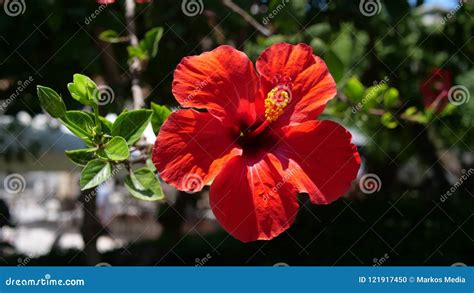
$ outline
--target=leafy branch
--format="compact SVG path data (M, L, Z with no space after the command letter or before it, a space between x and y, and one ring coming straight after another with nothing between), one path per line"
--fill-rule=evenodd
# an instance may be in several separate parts
M151 201L164 199L160 181L156 175L156 170L153 165L145 160L151 156L151 148L139 142L147 126L151 123L154 130L158 130L165 119L170 114L170 110L163 106L152 104L152 109L124 110L113 123L99 114L99 97L100 93L95 82L85 75L75 74L73 78L73 82L68 84L68 89L72 98L84 105L92 108L92 112L81 110L68 110L61 96L54 90L44 86L38 86L37 93L41 104L45 111L54 118L58 119L63 125L84 142L87 148L66 151L67 157L74 163L83 168L81 173L80 184L82 190L93 188L102 184L113 176L115 170L127 169L128 173L125 179L125 185L131 194L139 199ZM134 170L133 165L143 165L145 162L145 167Z

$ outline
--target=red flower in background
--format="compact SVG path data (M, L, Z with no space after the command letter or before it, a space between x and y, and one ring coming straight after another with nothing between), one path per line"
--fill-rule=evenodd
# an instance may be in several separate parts
M448 96L449 91L453 84L452 81L452 75L450 71L438 68L433 70L428 78L422 82L420 88L423 98L423 103L426 108L429 108L437 112L441 111L445 108L449 101Z
M116 0L97 0L95 1L99 4L112 4L116 2ZM152 0L136 0L134 1L138 4L143 4L152 2Z
M328 204L337 199L348 190L360 167L360 158L355 146L351 142L351 134L340 125L331 121L314 121L324 109L327 102L336 95L336 85L323 60L313 54L310 46L303 44L293 45L285 43L280 43L267 48L256 61L256 69L245 54L229 46L222 46L198 56L185 57L174 72L173 94L184 109L172 113L162 127L156 141L153 152L153 161L164 180L181 190L189 191L188 184L197 192L205 184L210 184L210 205L220 224L232 235L241 241L268 240L280 234L292 225L298 210L297 192L307 192L313 204ZM195 178L202 180L202 184L196 184Z

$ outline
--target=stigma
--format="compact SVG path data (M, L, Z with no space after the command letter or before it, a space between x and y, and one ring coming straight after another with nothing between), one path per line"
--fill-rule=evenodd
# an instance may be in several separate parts
M284 110L291 101L291 92L288 86L284 85L278 85L271 90L267 95L267 97L264 102L265 106L265 117L268 122L274 122L283 114Z
M264 101L265 111L264 115L266 119L255 129L247 133L240 133L240 137L254 138L265 130L271 123L275 121L283 114L284 110L288 105L291 101L291 91L288 85L278 85L268 92L267 97Z

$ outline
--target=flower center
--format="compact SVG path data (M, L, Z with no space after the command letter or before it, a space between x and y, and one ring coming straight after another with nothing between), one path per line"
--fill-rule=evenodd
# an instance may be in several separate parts
M284 85L278 85L271 90L267 95L267 97L265 100L265 117L267 121L272 122L277 121L278 117L282 115L285 109L291 100L291 92L288 86Z
M278 85L271 90L267 95L267 97L264 102L265 108L265 112L264 114L266 119L259 127L252 131L247 135L247 138L253 138L260 134L271 123L277 120L283 113L285 108L287 107L291 100L291 92L290 88L286 85ZM246 136L242 132L241 136Z

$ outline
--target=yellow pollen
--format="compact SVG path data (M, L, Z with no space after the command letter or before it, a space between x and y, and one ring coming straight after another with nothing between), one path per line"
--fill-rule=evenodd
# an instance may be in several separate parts
M285 109L289 103L291 99L290 93L288 88L284 86L277 86L270 91L267 95L267 97L265 100L265 117L270 123L278 119L278 117L282 115Z

